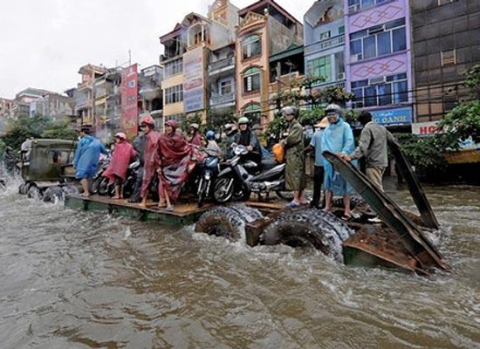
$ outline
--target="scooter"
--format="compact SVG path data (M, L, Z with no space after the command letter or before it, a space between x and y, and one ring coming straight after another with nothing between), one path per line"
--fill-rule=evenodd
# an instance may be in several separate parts
M270 192L274 191L278 197L288 200L290 192L286 191L285 186L285 163L280 163L272 161L262 161L260 169L254 161L243 159L248 152L245 146L239 145L233 148L234 157L227 161L226 166L218 175L214 183L213 198L218 204L223 204L231 200L248 200L252 192L257 194L259 198L264 201L268 201Z
M205 200L211 196L212 184L219 172L219 158L216 156L206 156L203 161L197 164L199 173L200 173L199 177L197 193L198 203L198 208L202 207Z
M92 193L95 194L113 196L115 189L114 185L109 185L110 178L103 177L103 174L108 167L109 161L104 163L95 175L92 187ZM133 187L134 187L138 170L140 166L140 161L137 159L129 164L126 178L122 186L122 196L126 198L130 196L133 191Z

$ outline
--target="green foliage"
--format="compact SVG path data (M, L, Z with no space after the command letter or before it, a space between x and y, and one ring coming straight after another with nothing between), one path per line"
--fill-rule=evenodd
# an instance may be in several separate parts
M228 123L236 122L238 118L235 115L235 107L231 107L229 111L225 113L218 114L213 110L211 109L207 111L206 130L214 130L215 132L219 132L223 130L223 126Z
M471 89L471 95L474 99L460 104L450 111L439 123L439 128L445 132L440 136L438 141L439 145L443 151L447 150L457 150L459 146L459 141L463 141L471 137L477 142L480 141L480 101L477 96L480 96L480 64L479 64L466 71L466 80L465 85Z
M394 135L397 139L410 162L416 169L417 173L429 177L438 177L445 173L447 166L441 150L438 145L438 139L435 137L420 137L416 135L407 133L398 133Z
M52 121L50 118L39 115L32 117L22 117L11 121L8 132L2 136L0 138L4 143L18 150L23 142L29 137L40 138L58 138L71 139L76 136L76 132L70 128L67 123L59 123Z

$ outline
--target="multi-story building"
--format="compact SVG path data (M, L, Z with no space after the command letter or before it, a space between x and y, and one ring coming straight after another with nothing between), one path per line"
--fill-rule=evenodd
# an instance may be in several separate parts
M238 8L236 7L227 0L217 0L209 7L208 16L211 24L212 40L210 49L207 58L208 65L206 83L209 120L214 123L219 123L216 121L226 121L234 116L236 108L235 87L236 87L235 64L235 27L238 22Z
M30 104L30 116L41 115L47 117L49 117L53 120L59 122L69 121L70 122L75 122L75 103L73 98L55 93L48 93L42 97L34 100Z
M14 100L4 98L0 98L0 118L13 118L13 111L16 107L15 102Z
M437 0L433 1L410 1L412 26L415 109L418 123L433 122L440 119L460 101L468 97L468 91L462 85L465 79L464 71L480 62L480 2L475 0Z
M378 123L388 126L409 129L413 119L413 78L411 60L411 49L409 11L408 1L404 0L387 1L383 0L350 0L346 4L346 62L347 88L356 95L353 104L353 109L365 109L370 111Z
M163 95L161 87L161 84L164 78L164 69L158 65L153 65L142 69L139 75L139 90L138 92L141 100L139 118L141 119L144 115L148 114L152 116L156 123L157 128L160 128L163 123Z
M195 13L188 14L181 23L177 24L173 31L161 37L160 41L164 46L164 53L161 57L161 62L164 67L164 79L162 83L164 107L163 112L166 119L175 119L180 122L185 118L196 114L206 120L208 109L212 109L211 115L227 113L228 107L234 106L235 99L233 95L234 89L234 66L232 58L234 52L233 48L237 9L227 0L217 0L209 9L208 18Z
M316 89L320 88L324 88L331 85L335 85L345 88L345 31L344 0L328 0L326 1L318 1L313 4L304 16L304 42L305 76L313 78L323 78L324 82L320 80L312 85L314 91L310 91L313 95Z
M303 46L303 26L283 8L272 0L260 0L238 12L240 19L237 31L236 46L236 64L237 86L236 91L237 115L248 117L252 123L259 123L264 124L273 117L275 108L271 104L271 92L274 93L269 85L271 81L277 83L278 74L282 75L283 70L281 62L284 57L275 56L283 52L297 49ZM298 52L290 52L292 57ZM274 92L278 92L277 88L273 87ZM272 77L273 73L277 75Z
M81 67L78 73L81 74L82 78L81 83L78 84L75 93L75 113L77 116L77 124L79 125L92 127L97 125L97 121L94 114L96 113L96 103L95 90L94 88L96 80L105 75L107 71L106 67L97 66L90 64Z

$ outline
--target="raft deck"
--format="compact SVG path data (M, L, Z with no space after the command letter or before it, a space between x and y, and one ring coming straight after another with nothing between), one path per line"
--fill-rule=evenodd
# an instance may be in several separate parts
M173 211L168 211L164 208L159 208L155 202L148 200L145 208L136 203L130 203L125 199L116 200L106 196L93 195L87 198L80 195L67 195L65 199L65 207L73 209L88 211L95 211L127 217L143 221L156 221L168 224L181 226L195 223L204 212L215 206L213 203L206 203L199 209L195 200L188 202L180 202L175 205ZM251 200L243 203L248 206L256 208L265 213L269 213L278 211L285 207L285 203L282 201L260 202Z

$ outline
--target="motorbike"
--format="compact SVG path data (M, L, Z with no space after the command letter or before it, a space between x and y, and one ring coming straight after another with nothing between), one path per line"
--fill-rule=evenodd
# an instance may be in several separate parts
M112 197L114 194L114 185L109 185L109 178L103 177L103 173L105 172L108 167L110 160L105 160L101 165L94 177L92 188L92 194L98 194L103 196L107 195ZM129 197L132 194L134 187L138 170L140 166L140 162L137 158L136 160L130 163L127 171L127 175L122 188L122 196L125 198Z
M279 163L271 160L263 161L260 167L253 161L244 159L248 152L245 146L239 145L233 148L234 157L228 160L224 168L218 175L214 183L213 198L216 203L223 204L232 200L240 200L244 201L248 200L252 192L257 194L259 198L264 198L268 202L269 196L272 191L279 197L285 200L290 198L290 191L286 191L285 186L285 163Z
M198 202L198 208L202 207L205 200L211 196L213 187L212 184L219 172L219 157L210 155L205 157L202 161L197 164L199 174L197 194Z

